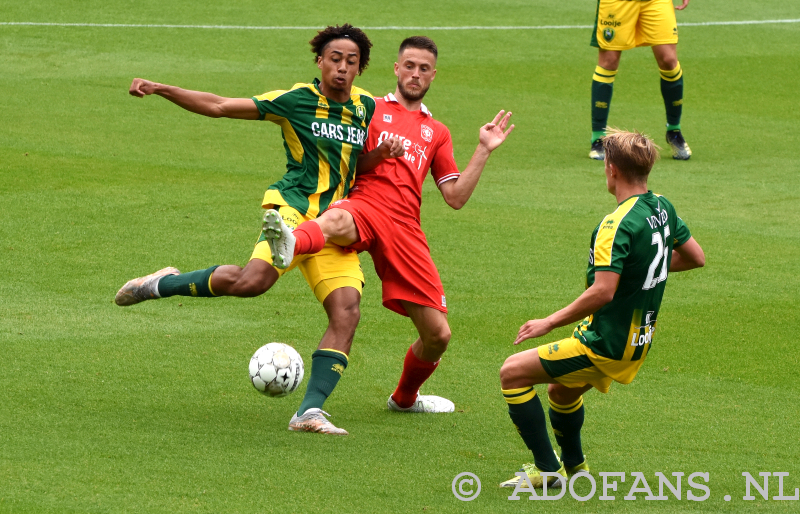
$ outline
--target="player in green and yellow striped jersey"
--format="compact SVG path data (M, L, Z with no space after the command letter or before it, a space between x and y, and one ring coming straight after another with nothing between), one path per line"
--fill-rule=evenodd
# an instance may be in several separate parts
M354 180L357 158L363 147L376 103L369 93L352 85L355 77L367 67L372 44L364 32L346 23L341 26L331 26L319 32L310 42L322 78L309 83L296 84L291 90L272 91L252 98L227 98L134 78L129 93L134 96L159 95L189 111L211 117L272 121L281 127L287 161L287 171L283 178L268 188L263 201L264 208L278 208L287 224L294 225L314 218L331 203L346 196ZM274 267L269 246L262 236L257 243L250 261L244 268L234 265L217 266L182 274L175 268L165 268L155 273L129 281L117 294L115 301L120 306L132 305L141 301L177 295L206 297L223 296L254 297L267 291L283 273L296 266L300 269L328 315L329 325L313 358L311 376L301 408L289 427L293 430L346 434L324 418L321 408L347 364L349 350L360 315L359 304L364 278L356 254L329 243L320 253L295 259L287 270Z
M647 177L659 153L652 141L642 134L613 131L603 139L607 186L618 202L617 209L603 219L592 234L585 292L571 304L546 318L529 321L520 328L515 344L547 334L553 329L583 319L574 332L572 337L513 355L506 360L500 371L503 393L509 407L509 413L525 443L533 453L535 463L522 466L534 487L542 487L542 472L558 473L562 477L589 469L581 448L580 431L584 420L583 394L593 387L606 394L613 380L625 384L632 382L650 348L669 272L683 271L704 266L705 256L668 199L647 190ZM543 410L533 385L548 383L551 424L562 453L560 460L554 453L547 434ZM500 485L514 488L520 484L521 477L517 476ZM549 484L558 481L559 476L551 476Z

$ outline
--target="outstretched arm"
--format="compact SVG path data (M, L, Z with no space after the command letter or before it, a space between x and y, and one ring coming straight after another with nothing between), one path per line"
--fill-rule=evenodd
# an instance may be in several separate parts
M705 266L705 256L703 251L699 244L691 237L686 243L673 249L669 272L679 272L693 269Z
M187 90L174 86L154 82L139 78L135 78L130 86L129 93L133 96L141 98L148 95L155 94L164 98L191 112L214 118L224 117L229 118L252 120L259 120L259 112L253 100L244 98L227 98L204 92Z
M683 0L682 5L678 6L675 6L675 9L680 10L684 10L688 5L690 0Z
M501 110L495 117L493 121L480 128L479 135L479 143L468 165L457 179L444 182L440 185L440 190L446 203L456 210L463 207L471 196L477 184L491 152L501 145L514 128L513 124L508 128L508 123L512 114L510 111L506 114Z
M612 300L619 283L620 275L612 271L596 271L595 276L595 281L592 286L587 289L574 301L569 305L544 319L530 320L521 327L514 344L518 344L527 339L539 337L548 333L554 329L578 321L595 312Z

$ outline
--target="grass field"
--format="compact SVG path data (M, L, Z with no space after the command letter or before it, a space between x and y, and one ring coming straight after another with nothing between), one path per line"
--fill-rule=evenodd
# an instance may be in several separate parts
M504 30L367 30L375 45L371 65L356 84L378 95L394 90L392 66L400 39L420 32L434 38L440 47L439 73L425 103L452 131L458 162L463 168L477 143L477 129L501 108L513 111L517 129L492 158L472 200L459 213L447 207L431 181L424 191L423 224L447 292L453 338L445 359L423 391L450 397L458 412L432 417L389 414L384 406L415 334L411 322L380 307L380 284L365 253L361 258L368 278L349 368L325 407L350 434L346 439L287 432L286 427L306 388L285 399L266 399L248 385L247 366L252 351L271 340L290 343L309 361L327 322L299 272L288 274L267 295L254 299L167 299L122 309L113 304L114 293L127 280L171 264L187 271L224 263L245 264L258 233L262 192L282 175L284 162L279 131L274 125L201 118L158 98L134 99L126 93L133 76L229 96L249 96L311 80L316 72L307 43L315 31L178 28L0 25L0 259L6 275L0 289L0 513L179 512L520 512L544 506L506 500L511 491L495 487L531 458L509 421L497 376L521 323L562 307L581 293L590 231L616 204L606 190L601 164L589 159L589 88L597 52L588 46L590 29ZM601 470L629 473L613 501L563 499L546 505L551 512L796 512L800 501L746 500L743 472L788 472L784 495L800 487L799 357L793 334L800 310L800 183L800 102L800 23L684 26L678 51L687 82L683 130L695 154L690 162L674 162L665 150L651 177L650 188L670 198L707 254L705 269L671 277L649 359L632 385L586 394L585 450L596 478ZM371 0L348 6L246 1L223 5L175 0L2 2L0 21L156 25L321 26L348 21L365 27L423 26L591 25L596 2L490 1L406 2L392 6ZM663 144L664 118L657 68L649 49L626 52L615 85L610 124L645 131ZM800 19L800 4L782 1L693 1L678 22ZM710 499L700 502L683 501L624 501L635 471L644 473L657 494L656 472L709 472ZM468 504L453 497L452 478L468 470L482 479L482 493ZM545 337L542 343L567 335L565 327Z

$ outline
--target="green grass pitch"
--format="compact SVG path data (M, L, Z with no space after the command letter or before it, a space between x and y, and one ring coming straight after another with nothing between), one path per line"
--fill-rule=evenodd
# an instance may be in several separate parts
M400 39L420 33L434 37L440 48L439 72L425 103L453 134L457 161L463 168L475 147L478 128L500 109L512 110L516 131L492 157L472 200L459 213L448 208L430 181L424 191L423 224L448 295L453 338L444 362L423 390L452 398L458 412L437 417L392 415L384 408L415 332L409 321L380 307L380 286L367 254L361 257L368 278L350 366L325 408L352 435L341 438L287 432L287 424L306 388L285 399L265 399L248 384L247 361L255 349L271 340L292 344L309 363L327 320L299 273L294 271L259 299L169 299L122 309L113 304L114 293L127 280L171 264L187 271L217 264L246 262L258 233L262 191L282 175L284 163L279 131L274 125L201 118L158 98L135 99L126 93L133 76L231 96L248 96L310 80L317 74L307 43L315 31L0 25L0 258L5 276L0 283L0 513L212 513L527 512L797 512L798 501L745 500L743 472L788 472L785 495L800 487L797 340L800 237L800 130L800 23L682 27L679 54L687 82L683 129L695 155L689 162L674 162L665 150L651 177L650 188L670 198L708 255L706 268L670 278L652 353L633 384L586 394L585 450L593 471L628 472L613 501L564 499L546 504L506 500L511 491L495 487L531 458L509 421L497 373L522 322L560 308L581 293L590 231L616 205L605 189L602 165L589 159L589 85L596 60L588 29L508 30L367 30L375 45L371 65L355 83L380 96L394 89L392 66ZM0 21L162 25L321 26L348 21L365 27L414 26L591 25L595 1L557 2L507 0L385 3L195 2L180 0L22 2L2 2ZM625 52L615 86L610 124L651 134L664 146L664 117L655 62L648 48ZM799 4L780 0L693 1L678 22L799 19ZM683 501L624 501L634 471L643 472L657 495L655 472L709 472L710 499L699 502ZM455 499L450 484L458 472L479 475L483 492L469 504ZM564 327L537 343L566 336Z

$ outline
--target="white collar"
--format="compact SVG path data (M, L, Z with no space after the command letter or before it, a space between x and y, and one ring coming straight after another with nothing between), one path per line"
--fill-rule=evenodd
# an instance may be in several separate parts
M385 101L399 103L399 102L393 93L388 93L384 98ZM422 103L420 109L422 112L428 116L432 117L432 114L425 105L426 104Z

